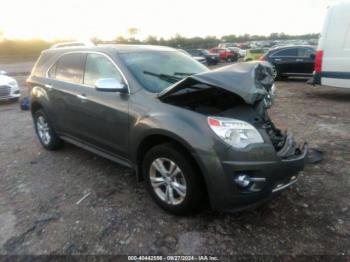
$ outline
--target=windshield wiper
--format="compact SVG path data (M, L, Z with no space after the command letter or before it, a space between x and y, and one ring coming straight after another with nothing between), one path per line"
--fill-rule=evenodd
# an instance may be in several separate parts
M189 76L195 74L193 73L179 72L175 72L174 75L180 75Z
M143 71L143 73L149 75L157 77L162 80L172 83L175 83L181 80L182 78L174 76L175 75L162 74L158 74L151 72L147 71Z

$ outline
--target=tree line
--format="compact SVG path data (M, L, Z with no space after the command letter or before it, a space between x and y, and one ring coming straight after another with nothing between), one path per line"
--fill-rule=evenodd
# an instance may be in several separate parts
M220 43L227 42L245 42L250 41L273 40L302 39L302 40L319 38L319 34L316 33L300 35L289 35L282 33L272 33L268 36L260 35L252 35L248 34L240 35L226 35L219 38L215 36L197 37L192 37L188 38L178 34L168 39L162 37L150 36L143 40L136 39L135 34L130 34L129 37L121 36L117 36L113 41L103 41L95 36L90 40L96 44L105 43L130 44L144 44L161 45L174 47L193 48L210 48L216 46ZM3 39L0 43L0 56L25 56L38 55L43 50L48 48L54 43L66 41L73 41L71 40L63 40L47 41L38 39L28 40L15 40Z

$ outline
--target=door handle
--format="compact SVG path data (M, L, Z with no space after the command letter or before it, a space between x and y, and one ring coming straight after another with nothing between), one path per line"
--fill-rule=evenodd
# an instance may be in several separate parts
M275 62L280 62L282 60L278 58L277 58L273 60L277 61Z
M54 87L53 86L49 84L46 84L44 85L46 89L47 88L49 90L50 90Z
M87 100L88 98L84 95L77 95L77 98L81 100L83 102Z
M296 59L296 62L303 62L303 59Z

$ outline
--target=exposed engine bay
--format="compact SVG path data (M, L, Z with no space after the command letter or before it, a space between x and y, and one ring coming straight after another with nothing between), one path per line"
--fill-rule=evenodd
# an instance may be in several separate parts
M302 154L302 150L298 148L291 133L284 132L277 128L271 120L268 114L268 109L272 106L275 89L271 65L265 62L251 62L249 63L239 63L216 70L195 75L190 76L170 87L159 94L159 98L164 102L189 109L208 116L218 116L231 118L246 121L259 129L264 129L268 135L278 155L282 158L287 158Z

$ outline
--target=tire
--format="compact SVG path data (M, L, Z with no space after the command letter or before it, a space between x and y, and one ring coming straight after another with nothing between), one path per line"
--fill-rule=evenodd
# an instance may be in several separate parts
M274 80L285 80L289 77L288 76L282 75L281 74L278 69L274 66L275 73L275 77Z
M278 72L275 66L273 64L272 66L272 73L274 80L277 80L278 78Z
M55 131L54 130L46 113L41 109L40 109L35 112L33 116L35 129L38 138L40 142L45 149L52 150L56 150L60 149L63 145L63 140L59 138Z
M280 81L280 80L284 81L282 80L287 80L288 78L288 76L282 75L280 75L277 71L277 75L275 79L276 80Z
M147 189L152 197L159 206L168 212L177 215L184 215L198 212L203 207L205 196L205 186L202 178L191 161L186 152L171 143L166 143L151 148L145 155L142 166L142 170ZM168 176L161 174L160 170L163 168L167 171L171 170L171 166L175 172L168 172ZM157 188L156 184L160 185Z

